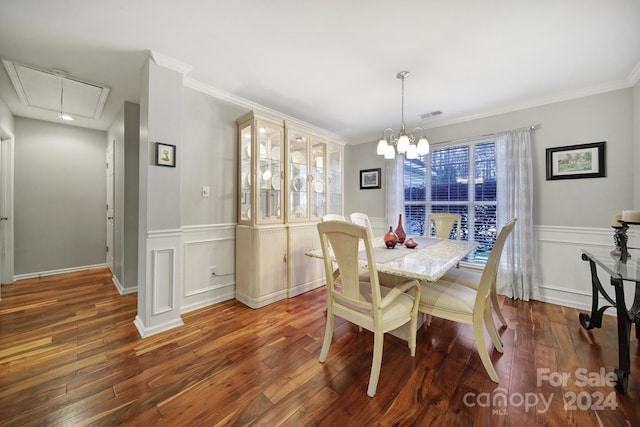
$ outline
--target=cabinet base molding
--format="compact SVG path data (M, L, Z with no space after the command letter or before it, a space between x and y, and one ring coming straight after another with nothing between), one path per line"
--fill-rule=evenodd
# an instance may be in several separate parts
M236 290L236 300L246 305L251 308L255 309L260 308L278 301L285 299L287 296L286 290L278 291L268 295L264 295L257 298L252 298Z

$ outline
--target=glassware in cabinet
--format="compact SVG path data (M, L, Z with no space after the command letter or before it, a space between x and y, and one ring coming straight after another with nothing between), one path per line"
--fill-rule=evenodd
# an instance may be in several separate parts
M309 182L308 148L309 140L309 136L291 129L287 129L289 178L288 191L288 207L289 205L288 219L295 221L305 221L309 219L308 204Z

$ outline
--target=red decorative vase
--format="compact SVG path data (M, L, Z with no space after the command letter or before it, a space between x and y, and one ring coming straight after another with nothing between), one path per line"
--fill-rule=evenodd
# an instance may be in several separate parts
M389 227L389 231L385 234L384 239L385 244L387 248L392 249L395 247L398 242L398 239L397 235L393 232L392 227Z
M396 236L397 235L398 242L401 246L403 244L406 238L406 234L402 224L402 214L399 215L399 220L398 225L395 231Z
M405 241L404 245L406 248L413 249L419 245L411 238L410 238Z

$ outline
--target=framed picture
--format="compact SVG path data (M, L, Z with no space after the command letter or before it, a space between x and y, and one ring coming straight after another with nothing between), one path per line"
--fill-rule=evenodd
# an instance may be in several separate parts
M168 144L156 142L156 152L155 165L161 166L174 167L176 166L176 146Z
M381 168L377 168L375 169L370 169L360 170L360 189L381 189Z
M549 148L546 149L546 180L606 177L605 142L591 143L578 145Z

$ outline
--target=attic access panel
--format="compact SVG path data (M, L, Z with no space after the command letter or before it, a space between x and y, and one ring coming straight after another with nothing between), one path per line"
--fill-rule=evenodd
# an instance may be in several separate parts
M57 112L61 111L61 89L63 89L62 106L63 112L79 117L99 119L101 115L110 90L109 88L75 79L60 73L46 71L16 63L3 59L4 64L18 97L23 104Z

